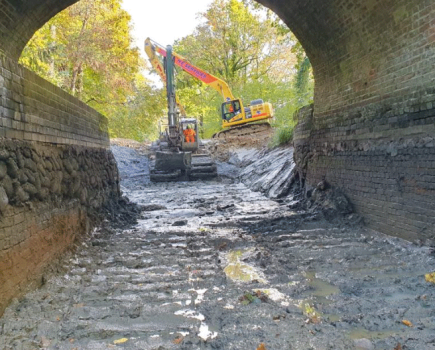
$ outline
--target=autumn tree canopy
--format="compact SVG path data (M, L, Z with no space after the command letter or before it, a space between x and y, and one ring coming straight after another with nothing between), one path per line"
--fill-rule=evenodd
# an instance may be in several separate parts
M132 138L138 140L157 137L157 121L165 114L166 103L164 91L152 85L143 75L147 65L142 61L139 49L133 47L130 15L121 8L121 0L82 0L56 16L37 32L24 50L20 62L40 75L74 95L104 114L109 118L109 130L112 137ZM191 34L174 42L174 50L199 67L225 80L231 88L235 96L243 99L246 106L251 100L260 98L273 104L276 116L275 126L281 129L292 128L292 115L295 110L310 102L312 98L313 82L310 64L301 46L283 23L272 13L251 0L214 0L204 13L199 14L200 23ZM204 126L204 136L208 136L221 129L220 108L222 96L187 74L180 71L177 75L177 95L190 116L201 118Z

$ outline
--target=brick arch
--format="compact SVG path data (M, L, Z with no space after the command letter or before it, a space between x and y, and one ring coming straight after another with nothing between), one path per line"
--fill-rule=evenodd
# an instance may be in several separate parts
M22 51L35 32L45 24L52 17L77 1L78 0L0 0L0 49L2 53L15 60L18 60Z
M435 2L428 0L333 0L327 2L323 0L256 0L277 13L296 35L304 47L313 65L316 81L315 97L317 113L334 110L341 107L389 94L393 91L421 84L421 77L433 77L432 66L434 61L423 59L429 55L434 54L435 34ZM26 44L37 30L54 15L78 0L0 0L0 50L10 58L17 61Z

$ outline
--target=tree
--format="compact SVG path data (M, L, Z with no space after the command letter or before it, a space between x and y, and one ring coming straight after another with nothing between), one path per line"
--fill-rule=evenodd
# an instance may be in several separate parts
M138 121L142 115L142 119L155 122L146 111L141 112L135 107L143 103L138 101L149 99L157 103L162 103L158 97L160 91L153 91L140 72L144 65L140 58L138 49L132 47L133 40L130 34L130 15L121 8L121 0L83 0L61 12L36 33L24 50L20 62L50 81L76 96L109 118L109 128L112 136L143 138L148 129L146 124ZM165 104L149 109L156 113ZM156 121L158 115L153 115Z
M195 65L225 80L230 86L236 96L241 97L246 105L252 100L260 98L273 104L276 114L276 122L278 126L291 123L293 113L298 105L294 81L298 69L299 51L300 45L294 36L273 12L258 6L249 1L227 0L214 0L206 12L199 15L203 23L195 28L194 33L176 42L175 51L184 56ZM222 99L214 90L204 88L201 83L186 74L179 73L177 77L180 98L190 115L203 114L208 136L221 128L219 110Z

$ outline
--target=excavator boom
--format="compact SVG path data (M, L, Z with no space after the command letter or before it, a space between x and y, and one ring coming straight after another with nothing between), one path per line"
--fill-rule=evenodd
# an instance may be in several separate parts
M220 93L224 99L228 101L235 99L227 83L211 74L204 71L188 62L185 58L178 54L174 52L172 52L174 59L174 63L188 73L199 80L210 86ZM152 56L156 57L155 52L166 58L166 49L154 42L149 38L147 38L146 43L146 52L148 50L152 52ZM150 54L147 55L151 58Z
M264 121L273 117L273 108L271 104L260 99L251 101L251 104L245 107L241 99L235 98L226 82L219 78L197 67L192 64L179 54L172 52L175 65L179 67L192 76L208 85L220 93L224 100L221 108L222 126L224 128L240 126L253 122ZM164 47L147 38L145 42L145 48L150 58L151 63L155 62L156 54L166 57L168 53ZM269 123L266 122L265 124L270 127Z
M156 71L160 77L163 83L167 82L166 81L166 76L164 68L159 58L157 57L156 52L150 39L148 37L145 43L145 51L148 56L150 62L153 67ZM182 117L186 117L186 112L183 106L180 101L179 102L178 96L175 96L177 106L179 110ZM165 53L164 57L166 57L166 50Z

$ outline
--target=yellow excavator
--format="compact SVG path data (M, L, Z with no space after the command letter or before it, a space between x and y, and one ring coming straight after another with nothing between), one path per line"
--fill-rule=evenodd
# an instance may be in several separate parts
M222 128L230 128L229 130L250 128L248 132L250 134L261 131L264 129L270 129L270 124L267 122L260 124L253 124L254 128L251 128L252 123L269 119L274 117L273 108L271 104L260 99L254 100L246 108L240 98L235 98L226 82L206 72L190 63L179 54L172 52L174 59L174 63L192 76L210 86L222 95L224 102L221 107ZM150 61L163 80L164 78L164 72L159 65L159 61L157 54L166 57L167 53L164 47L153 41L148 37L145 42L145 50L150 59ZM225 136L225 130L214 135L213 137L220 137ZM184 109L177 99L177 104L182 114Z

